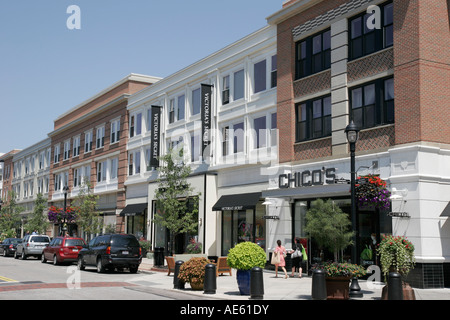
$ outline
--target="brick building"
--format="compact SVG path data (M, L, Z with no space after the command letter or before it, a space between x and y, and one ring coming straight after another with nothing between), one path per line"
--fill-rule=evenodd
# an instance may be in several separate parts
M292 224L286 232L286 240L294 236L303 237L304 214L315 198L330 198L345 211L350 211L349 185L335 182L350 179L350 164L345 129L352 119L361 129L356 146L356 162L357 174L377 174L386 181L393 195L390 209L386 211L358 209L357 218L357 249L359 254L366 244L374 249L383 234L405 235L414 243L417 264L409 279L415 287L441 287L449 284L448 272L450 264L450 228L444 210L450 200L450 127L448 123L450 108L450 45L448 1L398 1L338 0L334 1L298 0L285 2L281 10L268 17L269 24L277 26L278 83L277 94L279 140L279 160L278 173L271 178L271 188L262 194L273 203L269 208L279 215L293 215ZM300 184L290 182L296 172L306 173ZM308 243L313 259L319 255L319 249L312 243ZM325 172L332 173L336 181L324 180ZM372 264L378 261L363 261L358 258L357 263Z
M131 74L84 102L61 115L54 122L54 130L48 134L51 139L50 180L48 198L49 206L53 205L63 207L65 188L67 186L67 206L78 195L85 181L89 181L94 193L99 196L97 207L103 218L104 227L115 227L118 232L122 232L124 228L123 222L117 215L125 205L125 182L127 174L127 143L129 135L129 123L127 109L127 102L130 95L156 82L160 78Z

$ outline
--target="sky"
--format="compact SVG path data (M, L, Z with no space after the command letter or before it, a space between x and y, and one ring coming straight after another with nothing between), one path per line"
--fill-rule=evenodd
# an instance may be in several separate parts
M170 75L213 53L267 25L266 18L281 9L283 0L130 0L126 1L112 0L1 0L0 8L0 153L6 153L14 149L25 149L47 138L57 117L132 73L161 77ZM68 8L73 5L79 6L79 16ZM79 21L79 29L74 28Z

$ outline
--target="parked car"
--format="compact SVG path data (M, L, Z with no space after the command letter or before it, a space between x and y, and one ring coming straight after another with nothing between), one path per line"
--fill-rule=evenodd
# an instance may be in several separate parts
M45 263L50 259L53 263L55 265L66 262L76 262L77 260L79 251L85 246L85 242L82 238L72 237L56 237L51 241L47 247L43 249L42 253L41 262Z
M34 256L41 260L42 251L50 242L50 238L46 235L28 235L24 237L22 242L17 245L17 248L14 256L16 259L20 257L23 261L29 256Z
M128 268L131 273L136 273L142 260L142 250L138 241L134 235L116 234L109 235L104 235L93 238L86 247L79 252L77 265L79 270L84 270L86 266L95 266L99 273L116 268Z
M17 244L21 243L22 241L22 239L16 238L6 238L0 245L0 251L4 257L6 257L14 254L16 251Z

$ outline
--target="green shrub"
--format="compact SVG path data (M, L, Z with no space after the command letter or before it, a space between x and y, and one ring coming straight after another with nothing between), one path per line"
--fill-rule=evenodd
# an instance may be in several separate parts
M243 242L238 244L233 248L230 249L227 258L227 262L230 267L240 270L250 270L254 267L259 267L264 268L266 263L266 253L261 247L254 243L250 242Z

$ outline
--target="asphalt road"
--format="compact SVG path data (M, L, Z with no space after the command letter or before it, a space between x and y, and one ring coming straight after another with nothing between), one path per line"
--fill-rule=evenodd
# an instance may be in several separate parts
M151 276L147 273L130 274L128 270L98 274L94 268L86 267L85 271L79 271L75 264L54 266L50 263L43 263L33 257L26 260L18 260L11 257L0 257L0 300L119 300L178 300L199 299L199 297L193 297L187 294L166 290L151 288Z

